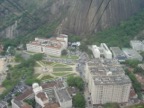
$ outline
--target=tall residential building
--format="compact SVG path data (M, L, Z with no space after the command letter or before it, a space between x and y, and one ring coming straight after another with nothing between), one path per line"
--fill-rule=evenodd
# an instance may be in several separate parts
M62 50L66 49L68 45L68 36L63 34L60 34L60 36L53 38L45 39L39 38L35 38L35 41L29 42L31 43L26 44L27 50L28 51L39 53L44 53L48 55L58 56L62 56L61 55Z
M85 73L86 80L88 84L88 89L91 95L92 103L93 104L104 104L110 102L112 102L123 103L128 101L129 97L130 90L131 86L131 82L128 76L126 76L124 71L123 69L117 60L111 59L93 59L86 63L86 75Z
M92 45L92 51L95 58L100 58L100 54L101 54L99 50L99 47L95 46L97 45Z

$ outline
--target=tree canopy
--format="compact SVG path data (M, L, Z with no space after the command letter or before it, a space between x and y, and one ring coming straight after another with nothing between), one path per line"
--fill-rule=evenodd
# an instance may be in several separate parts
M85 90L84 89L84 82L82 78L81 77L77 77L71 76L67 78L67 82L69 86L73 86L76 87L81 91Z
M73 97L72 101L73 99L73 106L76 108L85 108L85 102L86 104L85 99L82 93L78 93Z

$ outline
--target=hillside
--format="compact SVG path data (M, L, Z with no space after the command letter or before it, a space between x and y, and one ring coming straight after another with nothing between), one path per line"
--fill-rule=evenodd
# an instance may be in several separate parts
M137 13L142 9L144 5L144 1L142 0L0 0L0 37L4 37L11 38L17 37L22 38L27 36L28 40L38 36L43 37L49 37L56 33L60 32L68 34L74 34L79 35L92 34L100 30L102 30L120 24L121 21L125 20Z

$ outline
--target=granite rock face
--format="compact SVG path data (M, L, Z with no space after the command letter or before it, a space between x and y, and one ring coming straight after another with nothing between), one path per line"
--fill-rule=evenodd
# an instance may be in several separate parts
M118 24L122 21L127 19L139 11L143 8L144 8L144 0L71 0L71 6L68 13L70 15L67 15L63 24L64 25L63 27L65 32L69 32L77 34L82 34L90 32L95 32L99 30L107 28Z
M82 35L86 33L92 33L118 24L122 21L127 19L139 11L144 8L144 0L1 0L0 3L0 37L5 37L12 38L16 36L20 36L22 35L24 36L34 30L46 23L49 23L57 21L61 22L61 24L57 27L56 31L69 34L70 33L81 35Z

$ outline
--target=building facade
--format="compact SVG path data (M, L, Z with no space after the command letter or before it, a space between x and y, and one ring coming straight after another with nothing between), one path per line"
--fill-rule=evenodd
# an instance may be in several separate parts
M39 38L35 38L35 41L29 42L31 43L26 44L27 50L28 51L39 53L44 53L48 55L57 56L61 56L61 54L62 50L67 49L68 43L68 36L63 34L60 34L60 36L54 38L46 39Z
M103 104L111 102L115 102L120 103L128 102L131 85L131 82L128 76L126 76L124 71L123 69L117 60L103 59L93 59L95 60L91 60L87 63L86 64L86 73L85 75L86 81L88 85L88 89L90 94L91 94L91 98L92 104Z

